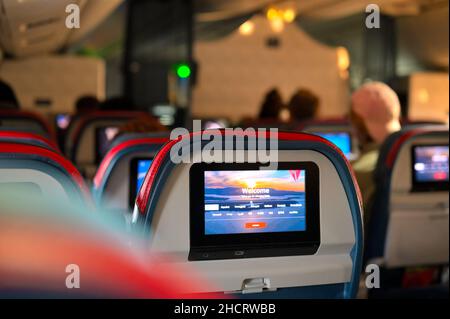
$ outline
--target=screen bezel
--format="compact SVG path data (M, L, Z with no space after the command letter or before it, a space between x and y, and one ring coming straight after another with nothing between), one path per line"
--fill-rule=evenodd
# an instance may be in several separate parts
M133 209L138 190L137 187L137 181L138 165L139 161L153 161L154 157L135 157L130 160L129 181L129 205L130 209Z
M414 168L416 161L416 149L423 147L449 147L449 144L414 144L411 148L411 173L412 187L411 192L422 192L445 191L449 191L449 181L432 181L424 182L418 181L416 176L416 172Z
M340 149L347 159L351 158L352 154L354 154L353 141L353 137L351 133L352 132L344 131L317 131L313 134L315 134L325 139ZM339 134L346 134L349 138L349 142L350 152L349 154L345 154L338 145L337 145L330 141L326 138L320 135L321 134L334 134L332 135Z
M312 162L279 162L277 170L305 170L306 231L274 232L263 232L243 234L231 234L209 235L205 235L204 184L204 171L227 171L258 170L266 165L258 163L197 163L192 165L190 169L190 242L191 250L206 249L239 249L261 248L265 247L269 248L298 247L313 246L318 247L320 244L320 217L319 170L316 164Z

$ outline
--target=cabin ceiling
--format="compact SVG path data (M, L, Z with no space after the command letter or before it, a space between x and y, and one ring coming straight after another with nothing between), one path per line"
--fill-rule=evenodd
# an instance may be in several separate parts
M93 29L119 5L125 0L122 0L32 0L0 0L0 45L3 51L15 57L22 57L53 52L57 51L70 44L77 41ZM65 24L66 18L68 14L65 10L68 4L77 4L80 9L80 18L81 28L77 29L68 29Z
M114 11L124 0L0 0L0 48L10 56L21 57L55 52L78 41L94 28ZM212 23L216 26L220 27L220 22L247 16L264 11L270 5L292 7L297 10L298 17L311 18L319 20L329 20L349 16L363 11L374 0L273 0L194 0L196 19L197 23L204 24ZM395 16L414 16L443 5L448 6L448 0L376 0L383 13ZM71 3L79 4L81 16L81 29L66 29L65 24L66 16L65 7Z
M299 16L334 19L352 15L365 10L366 6L372 3L377 3L383 13L394 16L417 15L425 11L444 4L448 4L448 0L379 0L375 1L371 0L276 0L195 0L196 7L197 21L201 22L227 20L235 17L253 13L263 10L271 4L282 7L292 7L296 9Z

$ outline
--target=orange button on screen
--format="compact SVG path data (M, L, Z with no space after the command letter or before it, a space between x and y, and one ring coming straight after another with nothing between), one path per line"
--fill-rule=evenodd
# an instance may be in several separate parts
M246 223L245 226L246 229L260 229L265 228L267 227L267 223L263 222L253 222L251 223Z

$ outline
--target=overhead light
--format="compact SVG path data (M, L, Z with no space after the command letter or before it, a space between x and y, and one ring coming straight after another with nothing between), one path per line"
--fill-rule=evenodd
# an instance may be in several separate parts
M296 11L294 8L290 7L285 9L273 7L273 6L268 8L266 12L266 16L269 21L282 20L287 23L291 23L295 20L296 16Z
M249 20L240 25L239 29L239 33L242 35L247 36L253 34L255 27L253 22Z
M345 80L349 78L349 72L348 70L350 66L350 59L348 51L345 47L338 47L337 50L337 65L339 72L339 76L343 79Z
M296 13L294 9L290 8L283 11L283 19L286 23L290 23L294 21L296 17Z
M345 47L338 47L337 50L337 65L339 69L339 70L343 71L348 69L350 66L350 59L348 51Z
M267 19L271 21L274 20L279 19L279 10L273 7L269 7L269 8L266 13L266 15Z

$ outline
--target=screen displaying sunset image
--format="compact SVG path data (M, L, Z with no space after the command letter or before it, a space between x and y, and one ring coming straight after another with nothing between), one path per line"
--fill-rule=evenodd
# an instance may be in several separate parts
M205 171L205 235L269 232L305 231L306 227L305 216L306 212L305 201L305 170L249 170L247 171Z

